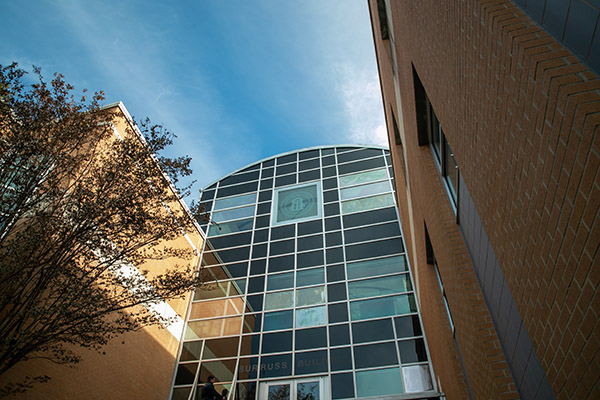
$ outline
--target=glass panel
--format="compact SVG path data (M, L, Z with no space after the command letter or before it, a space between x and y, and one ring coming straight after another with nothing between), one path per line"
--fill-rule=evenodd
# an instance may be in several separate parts
M354 347L354 352L356 368L364 368L398 364L398 358L395 343L393 342L386 343L381 343Z
M412 366L402 367L402 371L404 380L405 389L407 393L414 392L419 392L424 391L433 390L433 387L430 374L429 369L427 365L414 365Z
M427 361L427 356L424 341L421 337L417 339L409 340L405 340L399 341L399 345L401 361L402 364L425 361Z
M405 337L418 336L422 334L418 316L413 315L411 316L407 316L395 318L396 333L399 338Z
M260 373L261 378L273 377L282 376L290 376L292 373L292 354L284 354L282 355L264 356L261 358Z
M351 316L351 320L355 321L360 320L388 316L412 313L417 311L413 293L401 295L367 300L355 301L350 304Z
M319 383L318 381L314 382L303 382L297 384L297 400L320 400L320 396Z
M237 379L239 380L252 379L256 379L258 376L258 357L253 357L251 358L240 358L239 363L238 371L238 375Z
M255 355L259 353L260 335L247 335L242 337L241 342L240 356L249 355Z
M231 233L243 231L252 229L253 219L252 218L248 219L240 220L237 221L217 224L212 224L209 228L208 236L214 236Z
M380 169L364 172L357 173L340 177L340 187L344 187L358 184L363 183L371 182L388 178L385 168Z
M202 341L196 341L192 342L187 342L183 344L182 353L181 351L180 361L184 361L199 360L202 347Z
M390 276L350 282L348 284L349 296L350 300L368 297L380 296L384 295L410 291L412 290L408 274L401 274L403 275Z
M325 306L320 306L318 307L314 307L296 310L296 328L326 325L326 311Z
M381 259L372 260L350 263L347 264L347 269L348 279L352 279L366 277L388 274L396 272L402 272L407 271L405 256L396 256L394 257L389 257Z
M184 339L185 340L190 340L211 337L215 337L237 335L240 333L242 322L242 317L236 317L232 318L222 318L210 320L188 322Z
M214 206L214 211L232 207L240 206L255 203L256 201L256 193L253 193L229 198L216 199Z
M389 182L390 181L383 181L370 184L351 187L345 189L341 189L341 200L347 200L352 198L361 197L382 193L388 192L392 191Z
M198 366L197 361L196 363L184 364L179 364L175 380L175 385L189 384L193 383Z
M328 351L324 350L310 352L298 353L295 354L295 375L306 374L312 374L322 372L327 372L328 368L328 363L327 352Z
M298 289L296 293L296 305L299 306L312 305L317 304L321 304L325 302L325 293L324 286L320 286L318 287L314 287L303 289Z
M315 268L317 269L301 270L296 272L296 287L299 287L311 285L324 283L324 268Z
M257 382L240 382L236 384L235 393L235 400L256 400ZM188 400L187 398L184 400Z
M208 340L205 343L205 348L202 357L203 360L210 359L232 357L237 357L238 351L239 337L231 337L233 338L228 338Z
M274 290L290 288L294 286L294 272L289 272L291 273L287 273L272 275L267 276L267 290Z
M356 372L356 377L357 393L358 397L380 396L385 395L399 394L403 393L402 381L400 378L400 368L390 368L386 369Z
M293 314L291 310L282 311L267 313L264 316L263 331L275 330L292 328L293 322Z
M276 223L280 223L305 218L314 217L320 215L319 203L319 195L317 185L309 185L305 186L277 191L275 212L276 218Z
M223 316L242 314L244 306L243 299L244 298L238 297L237 298L217 300L205 301L197 303L193 303L188 320L200 319Z
M333 371L352 370L352 355L350 347L343 347L345 348L330 349L331 363L331 370Z
M171 399L174 400L188 400L189 398L192 387L185 387L183 388L174 388L172 392L172 396Z
M340 374L331 374L331 385L332 399L354 398L354 382L352 373L344 373Z
M394 200L392 194L384 194L366 198L342 202L342 214L364 211L394 205Z
M449 189L451 193L453 203L456 204L457 197L456 192L457 187L458 189L458 173L457 164L455 160L454 155L448 144L444 138L445 147L444 152L444 168L446 179Z
M349 327L346 323L342 325L338 325L330 326L329 329L330 345L333 346L348 344L350 344L350 338Z
M212 212L212 221L219 223L230 220L239 219L250 217L254 215L254 205L245 207L216 212Z
M268 333L263 335L262 348L262 353L275 353L287 351L292 351L292 331L285 331L287 332Z
M327 346L327 332L325 327L319 327L321 328L316 328L297 330L295 333L295 349L298 350L313 349Z
M370 321L352 324L353 340L354 343L362 343L379 341L394 338L394 334L391 319Z
M284 309L293 307L293 291L285 291L281 292L267 293L266 295L265 306L265 310Z
M200 379L205 381L209 375L215 376L217 382L231 382L233 379L234 373L236 366L236 359L229 359L231 360L212 361L206 362L202 362L200 369ZM215 388L217 387L215 384Z
M268 392L268 400L290 400L290 384L285 384L281 385L269 385Z
M343 303L335 304L329 304L329 323L343 322L348 321L347 303Z

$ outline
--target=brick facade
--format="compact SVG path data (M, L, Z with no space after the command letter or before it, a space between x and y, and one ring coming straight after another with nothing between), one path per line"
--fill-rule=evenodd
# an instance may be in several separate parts
M525 364L519 361L519 350L503 344L498 332L511 329L489 314L494 302L482 292L482 283L473 266L474 249L467 246L462 231L468 220L453 210L429 145L419 146L415 99L414 69L441 124L490 245L522 321L521 336L526 335L556 399L587 398L600 395L599 329L600 233L600 134L600 78L520 9L510 1L408 2L389 2L386 17L391 39L382 39L378 6L384 1L369 0L385 107L396 174L403 226L418 285L425 327L435 367L442 389L450 399L465 398L468 388L447 321L436 276L426 259L424 225L428 230L456 329L455 335L474 398L542 398L545 394L540 383L529 383ZM398 122L402 146L395 144L392 111ZM408 173L408 186L402 178L405 167ZM398 73L394 77L393 59Z

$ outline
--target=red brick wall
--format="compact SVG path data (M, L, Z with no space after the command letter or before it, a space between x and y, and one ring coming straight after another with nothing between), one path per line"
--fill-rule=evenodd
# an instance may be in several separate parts
M598 394L600 372L599 303L600 185L600 79L510 2L469 0L450 2L424 0L418 2L392 1L392 17L397 56L401 106L396 105L388 41L383 42L379 33L376 1L370 0L388 124L392 132L390 107L403 116L404 144L409 175L416 253L411 255L418 279L424 320L435 369L449 398L461 398L460 390L449 393L450 382L457 371L448 367L453 356L436 355L448 351L443 348L447 334L440 326L443 311L437 303L435 282L424 259L423 221L427 224L457 328L457 335L475 398L497 398L501 392L510 397L516 396L496 335L459 230L428 147L418 147L412 65L418 73L446 135L542 365L557 398L583 398ZM399 188L405 237L411 238L407 206L404 187ZM395 164L398 177L403 171Z

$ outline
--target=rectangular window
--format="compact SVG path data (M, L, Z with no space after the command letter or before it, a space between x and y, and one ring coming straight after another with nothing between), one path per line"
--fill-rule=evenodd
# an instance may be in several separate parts
M428 145L430 146L441 176L446 188L449 199L455 211L457 210L459 198L458 185L459 169L453 153L444 133L443 128L436 114L432 104L416 72L413 67L413 75L415 90L415 100L417 116L418 137L419 145Z
M275 202L272 225L278 225L318 218L322 216L322 197L320 183L312 183L310 184L279 189L275 193Z

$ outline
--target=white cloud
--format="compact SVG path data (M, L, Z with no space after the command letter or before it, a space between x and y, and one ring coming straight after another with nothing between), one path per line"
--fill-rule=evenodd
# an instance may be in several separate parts
M385 125L379 81L376 72L364 68L360 69L355 65L344 64L337 67L336 74L338 78L337 89L344 103L346 112L350 127L348 138L350 143L369 144L388 146L387 133Z

